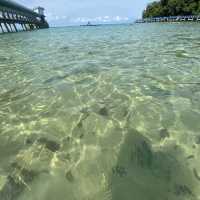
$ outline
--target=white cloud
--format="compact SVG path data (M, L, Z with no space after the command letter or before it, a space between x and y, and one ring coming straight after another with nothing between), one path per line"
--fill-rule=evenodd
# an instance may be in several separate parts
M68 15L55 15L51 13L48 13L47 16L47 20L51 26L58 26L75 25L79 25L84 24L82 25L89 23L87 22L91 22L93 24L111 24L131 22L134 19L128 18L130 17L118 16L112 16L104 15L106 16L88 17L75 17L75 18L67 16Z
M59 16L55 16L55 20L60 20L60 17Z
M128 21L129 19L128 17L114 16L100 16L98 17L91 18L87 17L80 17L72 19L69 21L76 23L85 23L89 21L91 22L98 23L105 22L103 23L115 22L119 22Z
M61 19L67 19L67 16L63 15L65 16L61 16Z

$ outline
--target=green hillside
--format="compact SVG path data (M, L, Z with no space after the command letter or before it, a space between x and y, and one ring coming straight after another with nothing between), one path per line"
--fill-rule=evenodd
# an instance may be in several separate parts
M144 10L143 14L143 18L154 17L170 16L187 15L196 15L200 14L200 0L159 0L161 1L156 1L152 3L148 4L147 8Z

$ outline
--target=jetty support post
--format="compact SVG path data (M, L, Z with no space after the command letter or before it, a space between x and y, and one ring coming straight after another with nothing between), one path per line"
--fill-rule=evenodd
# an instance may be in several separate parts
M4 32L4 30L2 24L0 22L0 27L3 34Z
M26 31L26 29L23 23L21 23L22 31Z
M18 32L17 28L15 23L13 23L13 26L15 30L15 32Z
M4 25L8 33L12 32L10 31L8 26L7 23L4 23Z

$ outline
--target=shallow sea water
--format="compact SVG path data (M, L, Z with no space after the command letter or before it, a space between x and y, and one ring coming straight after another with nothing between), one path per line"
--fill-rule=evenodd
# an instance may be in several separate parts
M151 24L123 25L92 27L77 27L57 28L23 33L0 35L0 200L140 200L200 200L200 44L200 24L176 24Z

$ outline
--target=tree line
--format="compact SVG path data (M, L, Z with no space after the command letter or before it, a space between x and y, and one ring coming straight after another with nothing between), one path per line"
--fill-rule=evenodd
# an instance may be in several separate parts
M155 17L172 16L180 16L195 15L199 15L200 13L200 0L159 0L161 1L156 1L152 3L148 4L148 5L144 11L143 14L143 18Z

